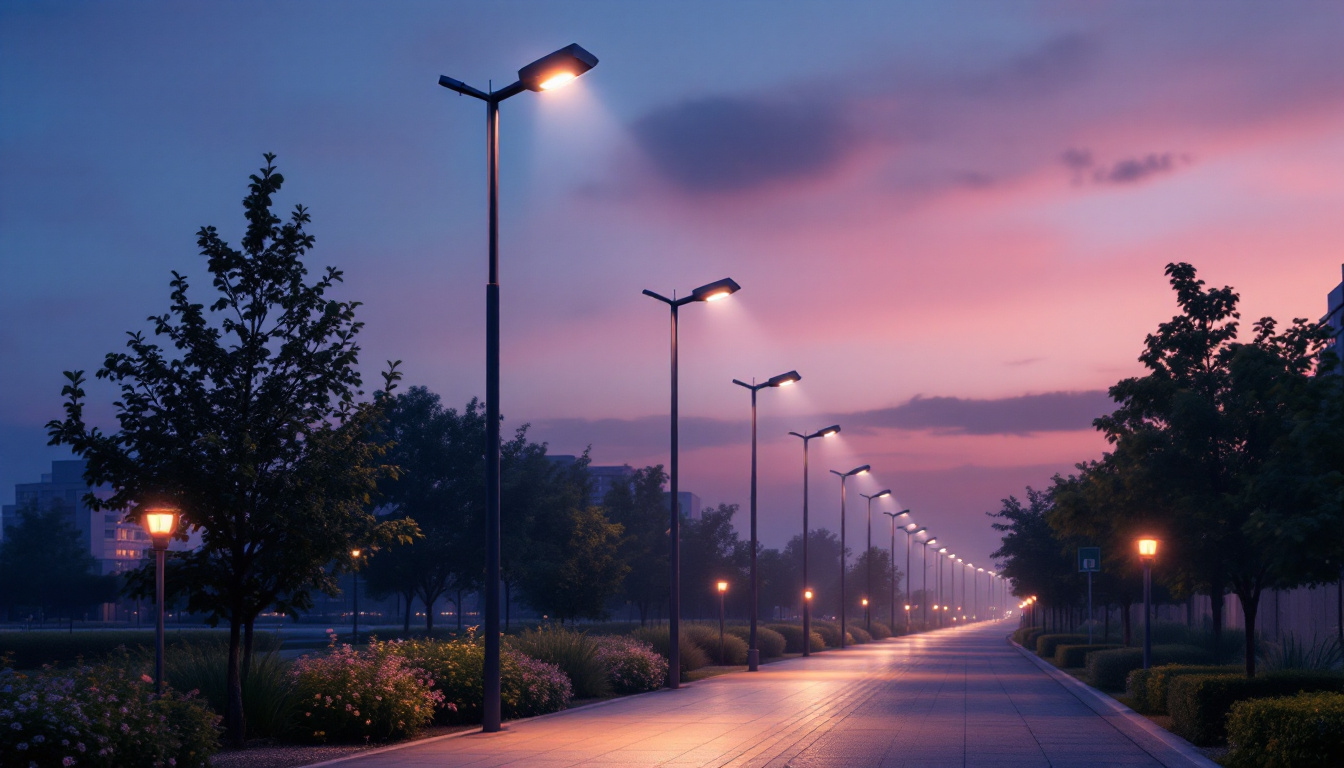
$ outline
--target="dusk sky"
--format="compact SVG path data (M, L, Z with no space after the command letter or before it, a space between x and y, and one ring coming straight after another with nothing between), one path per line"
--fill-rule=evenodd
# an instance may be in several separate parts
M60 415L62 370L93 370L152 314L166 311L170 269L190 275L203 301L209 284L194 232L207 223L237 243L247 178L272 151L286 180L280 207L309 206L317 244L308 264L344 269L343 297L364 301L363 370L370 387L385 359L402 359L406 385L426 385L456 407L484 391L485 178L483 105L437 86L439 74L502 88L531 60L575 41L600 57L598 67L565 90L516 96L502 106L503 409L507 431L526 421L555 454L591 450L596 464L667 463L668 310L639 292L681 293L726 276L743 285L731 300L684 308L681 327L682 482L708 504L732 502L748 502L749 394L729 382L799 370L800 385L760 394L761 535L771 547L800 531L802 446L787 434L840 422L844 434L812 449L812 524L837 530L839 484L827 471L871 462L875 473L850 485L865 494L884 487L956 552L979 565L998 544L984 512L1105 449L1089 422L1108 409L1107 386L1136 373L1144 336L1176 311L1163 265L1188 260L1210 284L1237 288L1246 325L1260 316L1320 318L1344 253L1344 3L813 3L775 2L361 3L4 3L0 21L0 501L69 453L46 446L45 422ZM100 382L89 387L91 414L109 427L113 391ZM862 547L862 499L851 496L850 543Z

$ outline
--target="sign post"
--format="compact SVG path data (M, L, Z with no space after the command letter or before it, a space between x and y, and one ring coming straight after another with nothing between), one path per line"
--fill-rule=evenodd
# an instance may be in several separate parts
M1092 624L1093 614L1092 581L1092 573L1100 571L1100 547L1080 547L1078 551L1078 571L1087 573L1088 579L1088 641L1090 646L1093 642L1093 628Z

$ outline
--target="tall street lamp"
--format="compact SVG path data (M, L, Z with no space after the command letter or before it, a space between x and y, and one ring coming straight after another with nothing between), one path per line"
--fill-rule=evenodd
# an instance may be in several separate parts
M873 495L859 494L867 500L867 548L865 554L867 564L866 571L866 590L869 595L873 595L872 572L872 500L891 495L891 489L885 489ZM871 612L865 601L865 628L871 635Z
M934 537L922 542L923 550L922 587L923 597L921 601L922 615L922 631L928 631L928 604L927 579L927 557L929 545L937 543L937 538Z
M803 656L810 656L810 617L811 591L808 587L808 541L810 537L808 516L809 504L809 470L808 449L810 441L815 438L833 436L841 431L840 425L832 425L809 434L790 432L788 433L803 440L804 466L803 505L802 574L803 585L807 590L803 604Z
M750 489L750 587L751 595L748 661L748 671L758 671L759 655L757 640L758 606L757 541L757 391L766 388L776 388L789 385L800 381L801 377L796 371L790 371L773 377L761 384L747 383L734 378L733 383L748 389L751 394L751 466Z
M720 580L716 584L720 600L719 665L725 664L724 642L725 626L725 597L728 586L728 582Z
M976 578L974 590L974 613L973 618L978 619L978 577ZM989 584L987 580L987 604L989 601ZM977 568L976 573L984 573L984 568Z
M1139 553L1144 569L1144 636L1143 669L1149 669L1151 661L1151 616L1152 612L1151 599L1151 568L1156 556L1158 541L1153 538L1141 538L1137 543Z
M902 531L906 534L907 542L907 565L905 578L906 584L906 628L908 634L913 632L911 621L912 589L913 578L911 568L911 543L914 536L923 533L927 532L927 528L911 522L903 527ZM908 510L902 513L908 515Z
M669 610L670 649L668 687L674 689L680 686L679 610L680 606L679 557L680 505L678 479L679 444L678 429L678 311L681 306L694 302L707 302L721 300L740 290L740 286L729 277L695 288L690 295L682 298L668 298L646 289L642 293L667 304L671 312L671 349L670 466L669 478L670 492L670 585Z
M889 558L891 567L890 602L890 609L889 618L892 634L896 634L896 615L895 611L896 597L895 557L894 553L896 522L897 517L909 517L909 509L897 513L887 512L882 513L890 518L891 526L891 537L889 553ZM907 568L905 574L908 592L909 583L909 550L907 546ZM909 632L909 617L906 613L907 635ZM907 534L907 543L910 538Z
M870 465L862 465L847 472L829 471L839 477L841 482L840 532L841 536L840 565L840 593L839 632L840 646L842 650L846 647L845 638L847 633L846 614L846 605L847 599L846 588L846 480L852 476L866 474L870 469Z
M498 164L499 103L522 92L551 90L566 84L596 66L598 59L577 44L572 44L533 62L518 71L518 81L498 91L482 91L453 78L440 75L439 84L459 94L485 101L487 122L488 252L488 276L486 302L486 444L485 448L486 548L482 731L497 732L501 726L500 675L500 405L500 308L498 254Z
M352 584L353 610L352 647L358 646L358 622L359 618L358 599L358 571L359 559L362 553L361 549L350 549L352 564Z
M156 695L163 695L163 669L165 649L165 572L166 552L174 531L179 513L179 509L163 506L146 508L142 518L142 524L150 536L155 559L156 605L155 676Z

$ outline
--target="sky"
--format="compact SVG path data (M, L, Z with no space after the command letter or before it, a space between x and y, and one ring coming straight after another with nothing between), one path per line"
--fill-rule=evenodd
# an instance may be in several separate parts
M896 499L874 502L874 541L889 541L882 511L904 509L967 562L986 563L998 540L985 513L1106 450L1090 420L1109 410L1108 386L1142 372L1137 360L1145 335L1176 312L1163 266L1190 261L1210 284L1238 289L1243 318L1320 318L1344 257L1344 4L831 2L4 3L0 20L0 501L68 453L46 446L44 423L60 415L62 370L90 371L166 305L172 269L208 287L194 232L208 224L236 243L247 179L272 151L286 180L279 206L307 205L317 243L309 264L343 269L342 297L363 302L362 369L370 386L387 360L401 360L406 385L425 385L456 407L483 393L486 253L483 105L437 86L438 75L501 88L529 61L576 41L601 62L567 89L518 95L501 106L502 408L508 430L524 423L557 454L590 451L594 463L644 465L668 462L668 311L641 290L671 295L728 276L743 286L730 300L687 306L681 314L681 487L713 503L748 503L750 395L730 382L798 370L800 384L759 394L760 538L774 548L801 531L802 445L786 433L841 423L841 436L811 445L812 525L839 528L839 483L829 472L871 463L873 474L849 483L849 544L862 548L866 493L890 487ZM111 427L113 391L89 386L90 417Z

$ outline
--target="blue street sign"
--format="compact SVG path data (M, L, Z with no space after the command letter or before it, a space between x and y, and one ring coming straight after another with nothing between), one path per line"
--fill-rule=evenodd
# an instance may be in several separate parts
M1081 547L1078 551L1078 572L1100 572L1100 547Z

